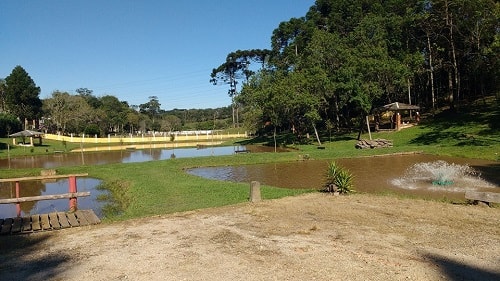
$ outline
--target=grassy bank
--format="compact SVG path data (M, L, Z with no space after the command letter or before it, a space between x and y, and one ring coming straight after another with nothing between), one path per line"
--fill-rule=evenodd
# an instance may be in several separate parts
M319 149L315 144L294 146L291 151L283 153L236 154L227 156L175 159L137 163L66 167L57 168L58 174L77 173L89 173L90 177L102 179L105 187L112 191L116 200L115 209L121 212L109 212L108 220L118 220L233 204L248 201L249 183L237 183L209 180L186 174L183 170L187 168L205 166L240 165L297 161L305 155L312 159L331 159L413 151L421 151L427 153L499 161L500 147L499 113L498 105L492 104L489 109L481 111L473 107L468 111L457 114L446 112L437 115L432 119L423 120L420 125L397 132L385 132L373 133L372 137L392 140L395 147L382 149L360 150L354 148L357 134L347 134L335 137L323 143L324 149ZM279 198L311 191L305 190L289 190L262 186L263 199ZM40 169L23 169L21 170L0 170L1 178L34 175L40 174ZM58 149L62 144L58 143L52 144L48 143L48 149ZM368 134L364 134L362 138L368 138Z

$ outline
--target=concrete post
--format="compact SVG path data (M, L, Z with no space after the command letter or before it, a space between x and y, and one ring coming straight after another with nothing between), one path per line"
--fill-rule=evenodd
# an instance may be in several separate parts
M252 202L252 203L261 201L260 184L260 182L256 181L252 181L250 185L250 196L249 201Z

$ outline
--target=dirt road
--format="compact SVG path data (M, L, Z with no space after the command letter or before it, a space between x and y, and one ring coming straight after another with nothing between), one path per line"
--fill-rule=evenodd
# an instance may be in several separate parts
M493 208L358 194L353 196L339 197L323 194L308 194L301 196L169 215L37 234L0 237L0 280L7 280L500 280L500 208Z

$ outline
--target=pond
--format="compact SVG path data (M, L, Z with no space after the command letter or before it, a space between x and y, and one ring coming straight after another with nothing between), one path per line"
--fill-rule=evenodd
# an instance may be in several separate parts
M28 168L54 168L64 166L89 165L98 165L116 163L123 163L142 162L160 160L165 160L175 158L200 157L229 155L240 152L270 152L275 149L272 147L247 145L245 146L220 146L214 147L206 146L195 148L175 148L128 150L91 152L85 153L70 153L52 154L36 156L29 156L7 159L0 159L0 168L9 168L13 169Z
M89 191L91 196L83 197L77 199L79 209L92 209L98 217L103 217L102 208L107 202L98 199L99 197L106 194L106 191L97 188L102 181L93 178L81 177L77 179L77 187L79 192ZM68 193L68 179L60 179L48 182L46 181L26 181L20 182L20 197L60 194L63 193ZM21 216L25 216L35 214L43 214L60 211L65 212L69 210L69 199L59 199L55 200L46 200L30 202L24 202L20 203L21 212ZM10 183L0 183L0 199L15 198L15 182ZM0 218L6 218L17 217L16 204L0 204Z
M52 168L64 166L84 165L98 165L114 163L126 163L162 160L177 158L229 155L242 152L269 152L275 149L271 147L247 145L248 146L200 147L196 148L154 149L109 151L103 151L94 153L76 153L54 154L38 156L29 156L10 159L10 164L8 159L0 159L0 168L18 169L23 168ZM91 191L91 196L78 198L78 208L83 209L93 209L98 217L103 217L102 208L107 202L97 200L100 196L106 194L105 190L96 189L101 182L95 178L77 178L78 191ZM20 183L20 197L60 194L68 192L68 179L61 179L53 182L30 181ZM59 199L57 200L45 200L33 202L21 202L21 215L40 214L68 210L68 199ZM15 198L15 183L0 183L0 199ZM0 204L0 218L16 217L16 204Z
M499 192L500 178L500 163L482 160L446 157L421 154L414 154L410 155L399 155L342 159L335 159L336 163L348 169L354 176L354 185L357 192L374 193L393 193L431 199L464 199L464 193L467 187L443 188L432 186L421 188L411 188L394 184L395 179L404 178L409 170L416 164L432 162L441 160L450 163L455 163L459 165L467 165L477 171L481 180L473 190L477 190ZM325 160L308 160L289 163L280 163L256 165L215 167L210 167L190 169L188 173L202 177L219 180L241 182L258 181L266 185L285 188L322 189L325 182L325 175L329 161Z

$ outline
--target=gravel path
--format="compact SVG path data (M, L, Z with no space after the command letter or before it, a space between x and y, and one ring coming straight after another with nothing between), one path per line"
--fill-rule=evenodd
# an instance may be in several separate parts
M500 280L500 209L370 195L334 196L316 193L300 196L162 216L35 234L0 237L0 280L6 280L398 280Z

